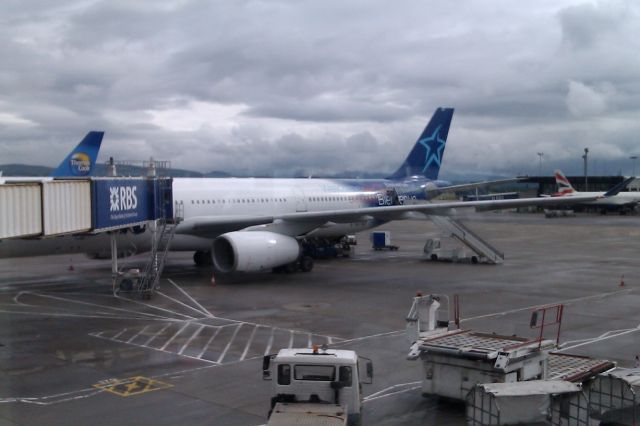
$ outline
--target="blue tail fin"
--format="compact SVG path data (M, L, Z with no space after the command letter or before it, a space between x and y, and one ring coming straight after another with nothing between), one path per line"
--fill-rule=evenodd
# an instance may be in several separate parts
M421 175L429 179L433 180L437 179L443 156L447 137L454 110L453 108L446 108L440 107L435 112L411 151L402 165L388 179L398 180L412 176L417 176Z
M65 177L86 176L91 175L95 167L96 161L104 133L97 131L90 131L84 138L51 174L52 177Z

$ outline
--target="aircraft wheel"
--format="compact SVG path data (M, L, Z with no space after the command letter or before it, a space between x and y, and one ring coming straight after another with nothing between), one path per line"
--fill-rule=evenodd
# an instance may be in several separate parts
M205 266L212 265L213 263L211 252L205 251L196 251L193 256L194 263L198 266Z
M293 262L286 265L284 265L284 272L288 274L290 274L296 272L297 268L297 263L295 262Z
M119 287L121 291L129 292L133 290L133 281L130 279L124 279L120 282Z
M478 257L476 256L472 256L471 259L472 264L477 264L479 261Z
M300 264L300 270L303 272L309 272L313 269L314 263L313 259L309 256L305 256L301 259Z

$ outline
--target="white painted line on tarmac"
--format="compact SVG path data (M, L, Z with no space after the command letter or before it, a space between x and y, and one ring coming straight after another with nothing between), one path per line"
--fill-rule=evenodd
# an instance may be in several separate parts
M185 307L193 311L198 313L200 315L206 315L198 309L195 308L187 304L164 293L157 290L156 289L155 293L170 300L175 303Z
M137 304L150 308L158 310L172 314L190 319L195 319L197 318L191 316L174 311L156 306L138 301L122 297L117 294L113 296L118 299ZM166 319L172 319L169 317L164 317Z
M592 299L602 299L608 297L615 296L632 292L631 288L626 290L622 290L606 293L600 293L595 295L563 300L565 301L560 301L534 305L495 313L485 314L473 317L461 319L461 322L470 321L480 319L507 315L523 311L530 310L544 306L559 304L567 305Z
M150 326L148 325L144 327L140 330L140 331L131 337L126 343L130 343L134 340L145 331Z
M160 350L164 351L173 340L187 328L190 325L187 321L171 338L167 340Z
M218 364L221 364L223 360L231 346L237 335L240 329L243 325L241 322L234 331L232 336L225 348L219 357L217 361Z
M90 397L105 392L101 389L97 390L94 387L77 391L54 395L39 397L18 397L0 398L0 404L16 402L45 406L82 399ZM53 399L55 398L62 398L60 399ZM74 395L76 396L69 396Z
M204 354L208 349L211 344L220 332L223 329L219 326L209 339L203 348L200 353L196 358L201 359Z
M56 300L65 302L69 303L73 303L82 305L95 307L117 311L122 312L126 312L130 314L141 315L158 318L165 318L158 315L147 313L129 310L130 309L119 308L106 306L88 302L84 302L55 296L42 294L33 292L24 292L24 294L29 294L34 296Z
M347 344L360 341L374 338L390 336L397 335L404 333L405 333L405 330L397 330L399 331L395 331L382 333L351 339L342 340L332 345L332 347L336 347L338 345Z
M35 312L12 310L0 309L0 313L38 316L55 317L81 318L104 319L129 320L159 321L166 321L168 320L157 318L150 318L132 317L109 315L96 315L78 314L74 314L54 312Z
M640 324L638 327L631 329L624 330L614 334L607 335L603 337L598 337L591 340L571 346L564 347L556 352L561 352L567 350L599 342L624 335L634 333L640 331Z
M383 389L370 395L363 398L363 402L367 402L378 399L410 391L421 388L421 382L417 381L418 382L412 382L393 385ZM412 387L398 391L394 392L388 392L399 388L407 386L412 386ZM415 386L419 384L420 386Z
M172 323L168 323L155 334L152 336L142 345L141 346L147 347L154 339L160 335L168 328L172 325L174 325Z
M129 329L125 328L122 330L114 336L112 337L111 338L111 339L116 340Z
M182 355L185 350L190 344L201 332L205 327L206 326L201 324L199 327L192 335L182 347L178 353L180 355Z
M240 362L241 361L245 359L251 344L255 336L257 330L260 326L261 325L256 325L253 329L249 338L246 344L243 352L240 358Z
M265 350L264 355L268 355L270 352L273 344L274 338L275 329L276 328L272 327L271 328L270 334L267 346Z
M423 386L415 386L410 388L398 391L383 395L377 397L364 400L363 403L365 403L384 398L397 395L399 394L417 390L422 388L421 387Z
M197 306L201 309L204 314L212 318L215 317L215 316L199 303L185 291L181 288L174 282L170 279L167 280L172 284L181 292L188 298Z
M149 346L138 344L133 342L128 344L130 344L130 345L156 351L165 353L172 353L174 352L167 351ZM186 355L183 354L182 357L184 357L212 364L219 365L215 362L210 360L204 359L200 359L192 356ZM114 341L111 339L103 337L98 337L104 339ZM169 373L165 374L166 375L177 374L174 372ZM158 376L156 377L161 377L162 375Z

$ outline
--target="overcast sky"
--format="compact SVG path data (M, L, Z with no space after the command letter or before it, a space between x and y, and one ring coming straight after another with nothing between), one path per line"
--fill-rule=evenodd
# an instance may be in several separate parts
M171 161L173 166L201 171L222 170L247 173L285 175L295 170L317 175L352 170L392 172L404 158L436 107L448 106L456 108L440 176L538 174L541 151L543 174L561 166L568 174L582 174L582 149L590 147L590 174L632 174L631 155L640 153L640 2L630 1L387 1L359 0L287 1L95 0L91 1L3 0L0 4L0 163L55 165L90 128L106 132L100 159L143 160L150 156Z

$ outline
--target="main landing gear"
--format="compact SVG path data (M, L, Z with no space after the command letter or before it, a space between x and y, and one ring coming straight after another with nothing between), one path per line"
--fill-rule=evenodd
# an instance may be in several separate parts
M314 264L314 260L309 256L302 256L296 261L288 264L273 268L273 273L292 273L300 271L303 272L310 272L313 268Z
M193 257L194 263L198 266L208 266L213 265L212 253L209 251L201 251L199 250L194 253Z

